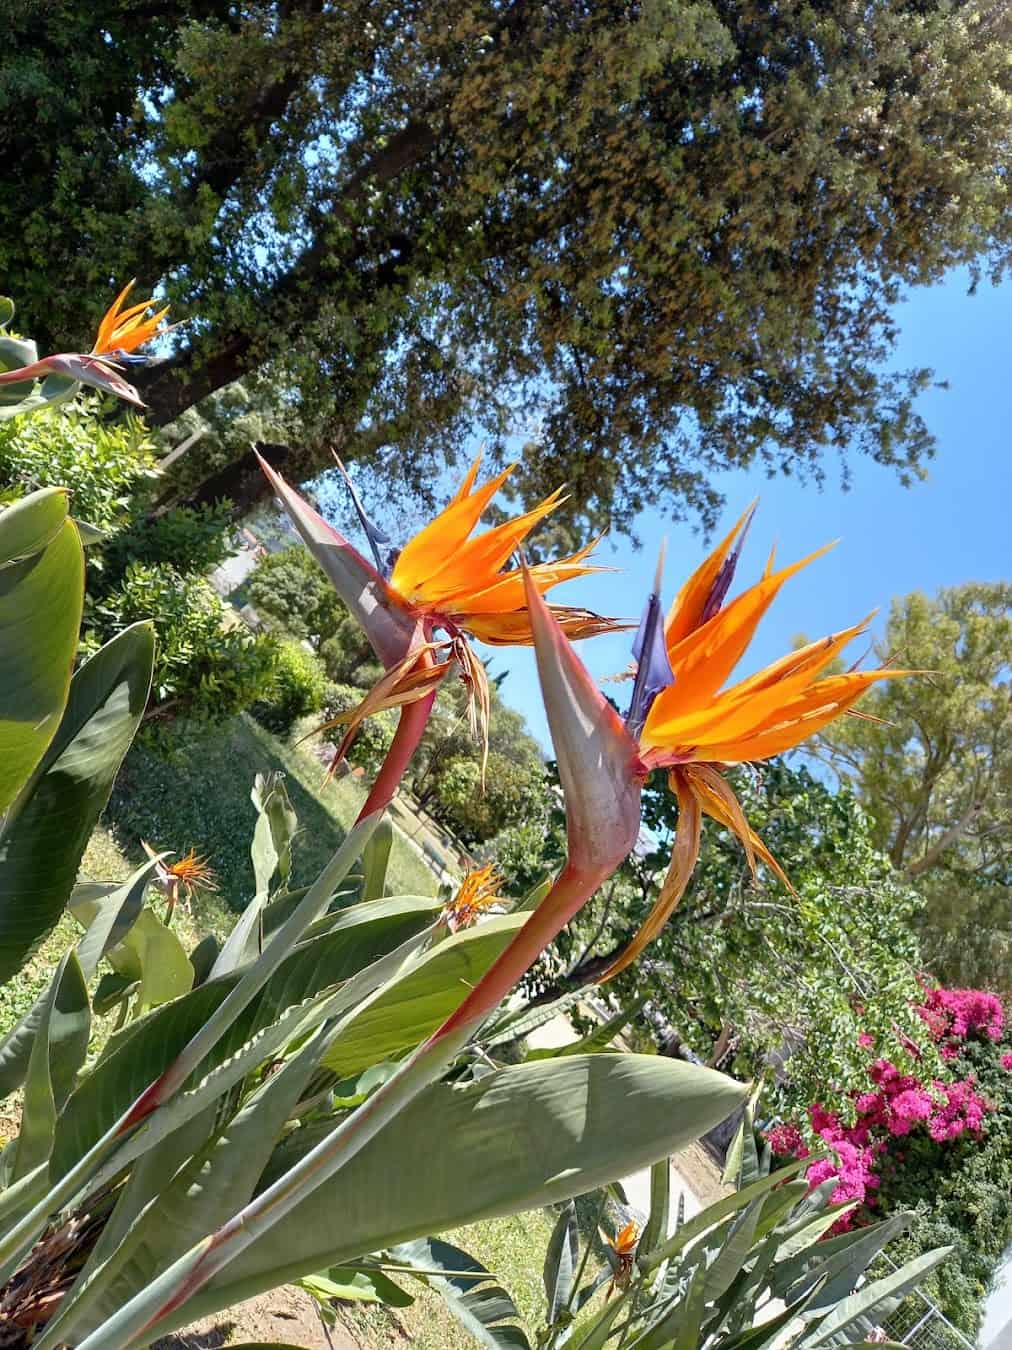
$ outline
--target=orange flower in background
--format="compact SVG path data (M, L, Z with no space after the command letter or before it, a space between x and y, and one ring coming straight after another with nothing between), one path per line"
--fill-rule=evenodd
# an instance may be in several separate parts
M467 874L453 898L445 905L443 913L449 927L454 932L472 925L481 914L500 902L499 890L504 882L496 872L492 863Z
M198 891L217 893L219 889L216 872L211 868L208 857L198 856L194 848L171 864L163 859L156 862L155 868L154 883L167 899L166 920L170 919L181 896L188 905ZM158 853L146 841L141 840L142 846L150 859L158 859Z
M397 558L389 579L390 589L416 612L492 644L528 645L533 641L521 570L504 570L534 527L565 501L561 488L532 509L470 539L481 517L516 466L512 464L480 488L474 488L482 457L480 451L457 493L445 509L407 543ZM554 562L533 565L527 570L542 595L561 582L607 569L584 562L600 541L595 540L578 552ZM614 630L615 623L582 609L553 605L552 612L566 633L576 639Z
M159 334L160 324L168 313L168 305L150 317L144 315L155 305L151 299L136 303L124 311L123 304L136 283L134 278L123 288L101 320L91 356L107 356L118 359L132 352Z
M606 1240L613 1253L612 1262L614 1274L607 1293L608 1299L616 1289L624 1289L628 1283L632 1270L636 1250L640 1237L640 1230L636 1221L628 1221L614 1237L604 1234Z

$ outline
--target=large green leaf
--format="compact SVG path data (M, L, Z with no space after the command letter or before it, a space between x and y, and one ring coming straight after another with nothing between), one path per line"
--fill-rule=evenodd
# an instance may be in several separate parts
M17 1024L0 1043L0 1098L9 1095L25 1081L33 1049L44 1037L43 1022L48 1016L49 1065L54 1099L58 1108L62 1108L73 1085L74 1079L85 1057L90 1033L91 1014L84 973L77 959L63 962L51 983Z
M662 1057L604 1054L508 1067L464 1088L438 1083L425 1090L332 1177L236 1257L188 1307L186 1316L199 1316L301 1274L460 1225L564 1201L668 1156L726 1117L744 1098L744 1086L712 1071ZM323 1138L331 1123L297 1129L278 1149L260 1187L276 1179Z
M440 1294L449 1312L465 1329L475 1343L489 1350L530 1350L530 1343L522 1328L511 1323L519 1319L520 1313L507 1291L495 1283L492 1274L470 1254L440 1239L426 1238L396 1246L390 1250L391 1259L398 1264L416 1268L424 1282Z
M73 677L66 708L57 730L33 776L11 808L0 832L0 981L12 976L57 922L71 894L86 845L106 803L118 768L142 717L149 693L154 653L153 631L148 624L139 624L125 630L93 656Z
M500 916L447 938L397 980L393 981L352 1019L347 1029L322 1061L324 1065L342 1077L348 1077L380 1061L394 1059L420 1042L452 1013L512 939L529 916L520 914Z
M829 1346L853 1343L853 1329L865 1334L874 1330L877 1318L893 1310L903 1296L918 1286L928 1274L950 1255L952 1246L936 1249L913 1259L885 1277L863 1287L831 1308L827 1316L799 1342L808 1350L821 1346Z
M226 978L211 980L136 1022L112 1039L104 1056L71 1097L59 1120L53 1158L54 1176L61 1176L113 1124L152 1080L167 1067L235 987L241 975L237 971ZM352 976L425 929L431 922L439 903L430 898L398 897L350 907L335 918L335 930L301 945L289 955L199 1069L201 1076L228 1058L260 1028L273 1024L284 1010Z
M56 488L35 493L0 514L0 815L9 807L37 766L56 733L66 705L82 613L84 586L84 554L75 526L67 518L67 495ZM16 964L3 978L17 970Z
M81 1296L60 1317L59 1336L77 1342L105 1321L176 1258L213 1232L248 1201L280 1132L297 1103L317 1063L321 1048L312 1040L276 1074L269 1076L222 1132L173 1176L166 1175L166 1185L137 1219Z

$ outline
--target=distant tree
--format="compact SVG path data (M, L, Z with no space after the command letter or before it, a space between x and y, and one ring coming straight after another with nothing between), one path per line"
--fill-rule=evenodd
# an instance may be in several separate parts
M713 471L752 464L799 473L820 471L823 451L869 455L909 478L929 451L930 438L911 404L928 373L890 371L896 297L960 264L997 278L1006 268L1011 230L1008 120L1010 8L993 0L782 0L775 5L712 0L550 0L537 4L475 0L326 3L322 0L52 0L3 6L4 78L0 91L0 272L44 348L85 350L115 278L162 284L177 317L189 320L169 358L139 376L155 425L164 425L238 380L263 423L253 432L293 482L327 466L330 446L379 470L396 498L407 487L430 493L448 454L479 423L499 446L518 429L539 442L520 483L526 497L567 480L572 515L625 529L644 507L714 511ZM220 409L172 470L179 492L197 502L229 497L241 509L267 490L241 439L219 435Z
M470 732L463 688L452 684L444 687L410 771L410 787L419 803L470 847L486 843L517 821L543 815L549 788L540 747L529 733L522 715L504 705L495 679L490 680L491 712L489 726L489 755L482 785L481 748Z
M323 571L306 548L300 543L262 559L250 577L247 587L249 599L257 611L296 637L309 639L318 649L322 642L333 635L347 616L347 611Z
M819 736L820 752L855 790L874 821L874 841L927 899L919 924L922 951L928 968L944 982L1012 989L1012 583L970 584L941 590L934 598L916 593L895 601L880 650L906 666L927 672L919 678L884 683L862 701L861 711L883 720L840 719Z

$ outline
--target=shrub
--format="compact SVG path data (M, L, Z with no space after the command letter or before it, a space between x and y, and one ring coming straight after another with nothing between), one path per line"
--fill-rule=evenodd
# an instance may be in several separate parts
M368 773L375 772L389 749L397 722L397 715L389 710L367 719L360 728L352 744L347 757L350 763L362 767ZM351 711L361 703L363 695L362 689L347 685L333 683L328 686L323 709L324 719L329 722L340 715ZM330 727L323 733L324 739L337 746L344 736L344 725Z
M137 519L117 534L105 551L109 560L109 570L120 576L132 561L171 565L180 573L206 573L223 562L234 549L234 534L230 503L217 502L196 508L178 507L156 517Z
M273 686L269 696L253 705L251 711L260 723L276 734L287 734L299 719L318 712L323 708L328 689L325 673L319 661L298 642L293 640L283 640L278 644L274 671Z
M130 624L142 619L154 620L158 642L149 716L174 717L182 713L197 719L220 720L231 716L268 695L273 686L278 655L276 640L266 635L254 636L243 628L225 628L226 610L208 582L199 576L185 576L169 565L132 562L127 568L121 584L88 609L90 630L85 639L86 648L93 647Z
M49 485L65 487L70 491L70 508L74 517L106 531L118 527L129 515L131 494L147 480L154 480L155 448L142 421L131 414L111 423L98 417L99 400L85 399L34 415L0 422L0 484L24 494Z
M928 988L917 1008L945 1065L946 1080L936 1076L925 1059L915 1074L902 1074L888 1058L870 1061L868 1090L854 1095L851 1123L815 1103L809 1110L810 1132L833 1148L836 1157L818 1162L807 1171L810 1186L838 1176L833 1201L858 1200L862 1206L839 1221L839 1228L868 1222L870 1209L885 1215L911 1209L918 1217L895 1255L899 1260L940 1245L954 1245L954 1256L935 1271L925 1289L953 1322L973 1335L978 1328L982 1302L1012 1233L1012 1063L1001 1000L984 990ZM798 1127L788 1123L768 1132L775 1153L807 1156L807 1144ZM861 1046L874 1053L875 1037L861 1035Z
M304 546L297 544L275 554L270 554L259 563L247 584L248 598L260 614L296 637L312 639L317 646L321 639L332 634L347 612L319 565ZM361 644L361 636L356 629L357 641Z

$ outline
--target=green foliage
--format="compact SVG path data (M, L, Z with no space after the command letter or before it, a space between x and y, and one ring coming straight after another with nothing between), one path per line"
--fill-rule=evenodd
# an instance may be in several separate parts
M943 983L1008 988L1012 966L1012 888L1009 880L1012 840L1012 585L970 583L928 596L916 592L894 602L879 654L898 657L905 666L930 673L915 679L883 682L861 705L882 722L841 718L819 736L820 751L855 789L873 821L873 840L926 899L917 927L926 965Z
M125 844L138 848L142 838L160 849L171 847L207 855L217 876L222 902L236 912L245 908L255 890L248 843L257 815L249 797L249 785L259 772L283 773L287 790L301 823L293 845L292 886L305 886L316 876L359 812L366 790L349 777L322 788L322 768L305 748L285 744L246 714L222 724L179 722L174 724L169 756L150 742L133 745L111 799L107 818ZM407 842L398 836L394 841L387 888L396 894L432 894L436 885L434 875Z
M271 683L266 698L252 705L251 712L261 723L276 734L287 734L301 718L319 712L324 706L330 688L320 661L297 641L288 639L278 642L274 659Z
M397 714L388 710L367 719L360 727L348 753L349 762L362 768L369 774L375 773L390 747L397 724ZM329 723L339 716L351 712L361 703L365 690L348 685L332 683L327 686L323 706L323 722ZM344 724L338 723L323 730L322 739L336 747L343 739L346 729Z
M442 692L409 771L412 790L420 804L467 845L489 845L489 841L514 824L542 815L549 794L540 748L528 732L523 717L505 705L494 680L490 684L489 755L483 786L481 751L468 726L465 691L456 684Z
M135 517L127 527L119 531L106 549L107 568L118 578L133 561L170 566L181 574L205 574L223 562L234 549L234 533L231 526L231 513L228 502L196 508L180 507L152 517Z
M537 418L543 453L526 468L526 495L569 481L572 513L627 529L638 511L664 504L712 513L711 471L756 462L794 472L819 471L823 448L869 454L910 478L929 452L929 436L911 404L927 373L890 371L894 303L904 287L932 282L957 264L1001 276L1008 253L1007 14L934 1L898 7L878 0L858 17L844 0L732 11L715 0L503 9L466 0L401 10L358 0L342 9L254 0L237 17L230 0L185 0L147 26L113 0L75 10L45 5L16 6L6 21L0 148L9 186L0 214L5 278L44 347L86 349L113 276L163 279L176 316L197 319L168 361L139 378L159 425L237 378L254 404L247 429L277 444L293 481L326 467L331 445L385 473L395 501L406 485L432 489L433 469L476 420L498 437ZM200 440L178 461L186 483L240 498L212 481L228 436L216 433L205 461ZM263 386L282 391L262 418L256 403ZM242 466L232 478L244 492L256 479Z
M159 637L150 716L174 718L185 712L190 718L223 720L248 706L272 688L278 648L273 638L250 634L244 627L225 628L225 609L212 588L202 577L182 575L169 565L132 562L127 566L121 585L107 593L91 610L90 645L138 620L154 621Z
M105 531L115 529L128 519L133 492L152 479L155 461L154 445L142 421L131 413L113 422L99 414L99 400L90 397L35 416L0 422L0 485L26 492L49 486L62 486L70 493L70 508L74 517Z
M544 1275L547 1307L536 1341L540 1350L601 1350L617 1333L642 1350L726 1350L778 1346L797 1350L881 1339L880 1328L903 1293L921 1284L947 1255L945 1249L920 1256L874 1280L863 1274L882 1248L909 1223L910 1215L823 1244L820 1240L840 1210L829 1207L826 1196L783 1171L770 1174L770 1153L757 1154L751 1112L748 1108L731 1152L736 1164L724 1177L735 1189L688 1221L670 1214L670 1161L664 1160L653 1167L649 1218L613 1206L610 1222L615 1225L603 1268L591 1268L589 1242L581 1253L575 1213L561 1212L546 1254ZM619 1249L620 1229L627 1241L623 1251ZM603 1301L598 1293L607 1283L609 1292ZM607 1208L603 1196L598 1220Z
M270 553L259 562L247 585L248 599L263 617L272 621L297 638L309 639L318 648L324 640L332 637L348 613L319 565L304 546L297 544L277 553ZM356 647L363 649L362 634L356 627ZM331 678L338 679L340 674L331 671Z
M873 845L870 823L850 791L833 792L807 771L780 760L767 763L760 774L737 772L733 784L749 821L783 867L798 893L794 898L764 869L754 883L739 841L711 821L706 824L700 858L688 892L656 941L636 964L608 986L621 1004L644 992L650 996L654 1037L683 1043L706 1061L714 1053L742 1079L760 1076L779 1066L780 1089L787 1114L815 1100L838 1106L847 1102L850 1089L864 1081L867 1060L856 1039L868 1029L893 1041L899 1027L918 1045L925 1041L924 1026L916 1015L918 953L910 927L920 901ZM550 983L579 960L592 969L593 957L625 943L646 914L668 863L678 804L659 773L644 790L643 815L657 848L632 858L557 944L554 972L544 971L533 987ZM558 854L558 839L548 852Z
M232 547L228 507L177 508L152 516L149 507L155 476L154 446L142 421L132 415L113 422L99 415L97 400L88 398L33 416L0 423L0 484L18 493L59 484L69 488L71 514L104 532L102 542L88 550L90 580L83 635L84 652L92 652L128 624L141 619L152 621L159 641L152 711L221 719L247 706L270 688L274 665L271 641L224 628L226 612L202 575L225 558Z

